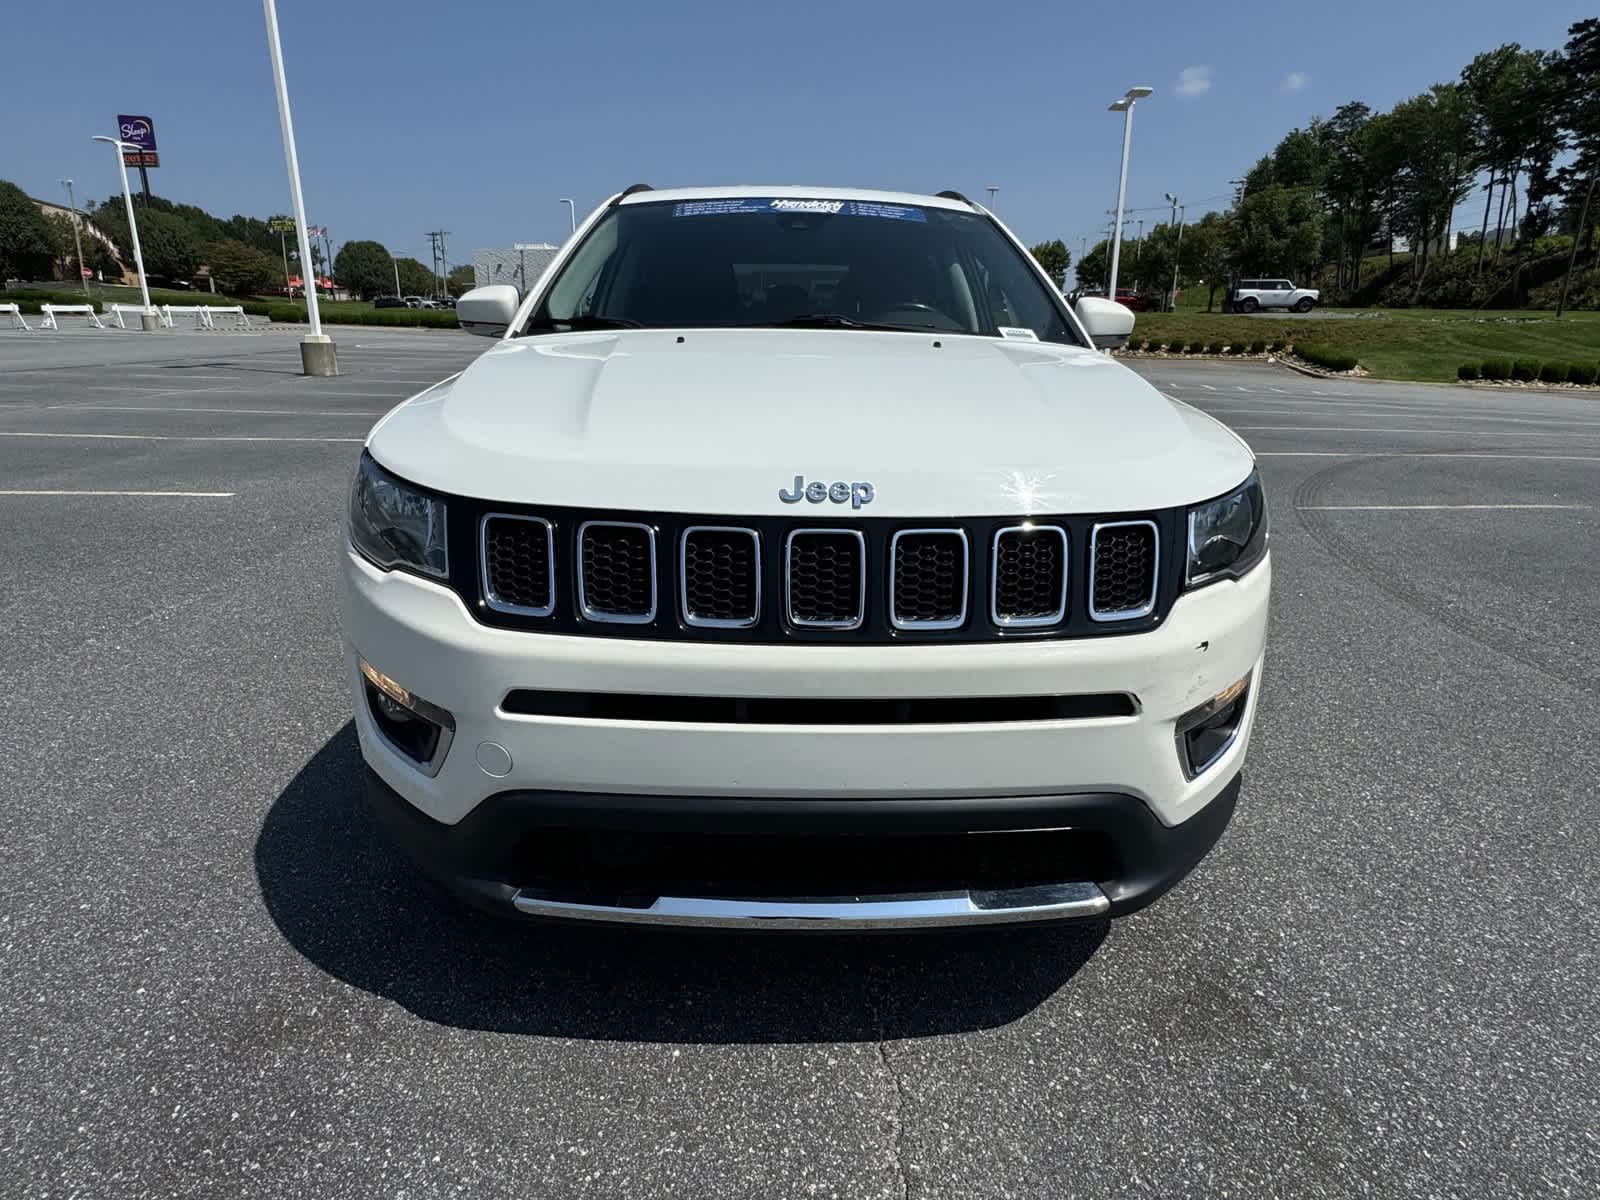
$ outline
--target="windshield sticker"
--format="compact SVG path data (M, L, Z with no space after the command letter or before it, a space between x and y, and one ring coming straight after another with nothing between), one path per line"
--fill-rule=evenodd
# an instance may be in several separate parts
M999 326L998 331L1003 338L1032 341L1036 342L1040 340L1037 333L1033 329L1024 327L1011 327Z
M730 198L676 203L673 210L674 217L684 217L757 213L775 213L837 215L923 222L927 220L925 211L915 206L870 202L817 199L734 197Z

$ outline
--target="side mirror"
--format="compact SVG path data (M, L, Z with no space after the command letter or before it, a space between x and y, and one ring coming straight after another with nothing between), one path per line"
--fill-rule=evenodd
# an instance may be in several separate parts
M1121 304L1104 298L1085 296L1078 300L1073 311L1096 347L1107 348L1120 347L1127 342L1134 329L1135 317L1133 311Z
M464 293L457 302L455 310L461 327L471 333L489 338L503 335L514 319L522 298L515 287L501 284L475 288Z

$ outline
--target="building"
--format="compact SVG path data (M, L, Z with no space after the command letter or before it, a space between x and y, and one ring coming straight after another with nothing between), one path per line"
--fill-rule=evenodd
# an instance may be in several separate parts
M121 265L120 257L111 238L90 222L88 213L80 209L76 210L64 205L30 196L29 197L45 217L62 216L72 219L78 226L83 237L96 239L108 249L111 255ZM136 278L127 267L123 265L121 277L114 279L108 279L103 282L120 283L130 280L136 282Z
M476 249L471 256L475 287L497 284L509 284L524 293L536 282L556 256L559 247L549 243L518 243L508 248Z

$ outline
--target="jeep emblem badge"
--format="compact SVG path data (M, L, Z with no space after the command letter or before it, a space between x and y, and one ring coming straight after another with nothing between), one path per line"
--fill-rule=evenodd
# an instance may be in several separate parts
M830 484L819 480L807 482L803 475L796 475L791 489L780 489L778 494L781 501L792 504L804 499L816 505L828 501L839 504L849 502L854 509L859 509L873 500L875 496L874 486L869 482L855 482L835 481Z

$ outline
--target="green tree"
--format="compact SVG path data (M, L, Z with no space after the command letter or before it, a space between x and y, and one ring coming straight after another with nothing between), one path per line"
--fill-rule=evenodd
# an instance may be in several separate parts
M1181 251L1181 272L1189 279L1202 282L1208 291L1207 312L1213 311L1216 293L1226 282L1232 266L1232 232L1230 220L1221 213L1211 212L1184 230Z
M140 241L146 270L150 275L175 280L187 280L200 263L202 244L188 222L178 215L158 210L152 210L138 215Z
M254 295L276 285L280 281L281 265L280 260L252 246L236 240L225 238L211 244L206 253L206 261L219 288L231 295L244 296Z
M452 296L458 297L475 286L475 272L471 264L462 264L450 270L447 280L448 290Z
M1568 210L1577 210L1572 226L1579 239L1592 247L1593 223L1596 218L1594 204L1588 200L1589 191L1600 172L1600 18L1589 18L1569 26L1569 38L1559 56L1551 66L1551 76L1563 127L1573 153L1573 159L1556 174L1565 193Z
M52 245L52 264L57 278L75 281L79 279L79 273L74 223L71 217L63 213L51 213L46 216L46 222L49 227Z
M366 300L391 293L394 286L394 263L388 250L380 242L369 240L357 240L344 243L335 257L334 275L340 285Z
M1287 188L1275 183L1246 194L1235 210L1232 225L1238 269L1244 274L1304 274L1315 266L1321 244L1323 213L1309 188Z
M1078 262L1076 268L1076 278L1079 288L1088 291L1104 290L1107 286L1109 274L1109 243L1103 239L1092 247Z
M1059 238L1031 246L1030 252L1048 276L1064 288L1068 272L1071 262L1071 255L1065 244Z
M48 277L55 254L55 245L50 226L34 201L13 184L0 179L0 277L14 276L27 279Z
M431 269L414 258L404 257L397 260L402 295L416 295L427 297L434 295L437 285L437 281Z

